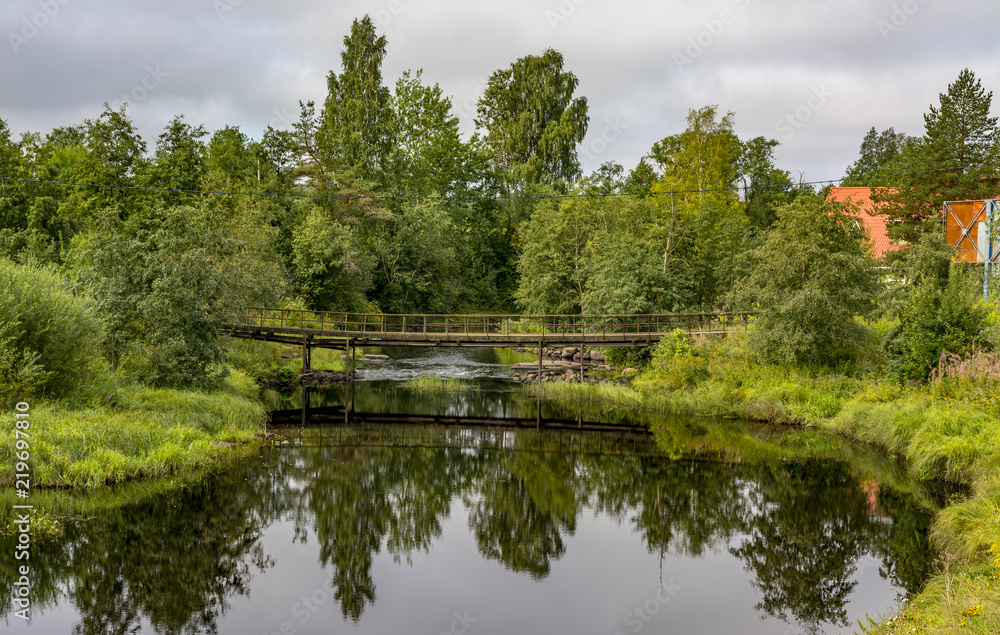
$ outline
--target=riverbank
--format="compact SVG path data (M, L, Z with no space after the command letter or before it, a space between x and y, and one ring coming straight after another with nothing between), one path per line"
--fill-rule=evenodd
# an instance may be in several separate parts
M1000 632L997 625L1000 543L997 468L1000 457L993 392L962 391L962 384L941 381L931 385L904 387L868 375L762 365L751 360L738 337L703 342L682 355L657 356L630 386L544 383L545 402L565 402L568 409L585 400L602 421L627 420L630 412L712 415L716 419L668 424L648 416L660 447L668 456L719 460L821 458L851 461L866 475L863 481L907 491L909 477L965 483L970 493L954 499L937 514L931 537L942 554L941 570L900 617L869 625L877 633L949 633L965 620L962 632ZM56 513L87 514L71 504L75 492L89 493L107 507L124 492L181 485L202 466L221 466L231 457L251 452L263 427L256 382L237 370L220 390L206 393L133 388L119 392L110 404L80 410L52 404L32 405L33 461L44 460L31 485L51 488L32 492L33 501ZM473 392L465 381L417 379L402 385L411 391L426 392ZM795 427L808 425L865 443L847 443L833 434L803 435ZM785 424L762 437L752 424L732 418ZM884 453L898 457L905 468L885 465ZM126 487L104 487L140 478ZM2 454L12 455L9 442ZM0 471L14 465L6 460Z
M655 354L650 364L629 386L546 384L542 388L545 399L573 403L592 400L612 409L736 418L821 428L878 448L902 459L912 477L967 485L969 495L956 498L937 513L931 531L932 545L940 552L939 571L899 615L862 625L864 633L905 633L1000 632L1000 428L995 386L981 386L967 379L940 379L929 384L904 387L871 374L847 375L828 370L787 368L755 362L741 337L732 337L702 343L679 355ZM667 434L653 423L654 433Z
M89 491L141 478L166 476L189 470L209 468L226 458L231 448L251 444L264 433L265 409L259 398L256 382L244 373L234 372L218 390L208 392L159 389L126 385L100 405L87 408L72 408L58 402L30 403L30 487L33 495L44 489L69 489ZM0 488L13 488L15 484L15 440L13 434L5 436L0 452L7 459L0 463ZM0 414L6 422L15 420L13 411Z

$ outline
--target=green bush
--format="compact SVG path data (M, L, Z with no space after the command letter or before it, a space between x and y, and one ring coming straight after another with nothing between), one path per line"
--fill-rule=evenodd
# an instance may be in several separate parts
M649 362L652 349L652 347L610 347L604 349L605 359L606 363L612 367L617 368L621 368L632 367L639 368Z
M747 253L749 275L738 282L729 298L736 308L759 311L751 337L754 348L767 361L790 365L831 366L855 360L864 346L866 330L855 318L870 313L879 288L878 276L868 255L863 237L856 228L856 219L846 210L814 198L801 198L778 210L778 220L766 233L760 245Z
M688 354L692 353L692 338L683 330L678 328L673 331L670 337L663 337L652 350L652 363L654 366L675 357L679 357Z
M236 369L245 373L254 379L260 379L271 376L275 369L281 362L279 345L273 343L232 338L223 339L223 347L226 361Z
M284 365L275 368L273 374L274 378L283 383L291 383L295 381L296 377L296 371L290 366Z
M54 271L29 265L18 265L7 260L0 260L0 403L39 397L63 398L82 395L94 391L105 376L101 350L105 326L91 300L73 295L66 280Z
M680 329L676 329L670 337L663 338L654 348L650 365L656 378L664 381L667 388L674 390L693 386L700 382L709 378L708 361L700 353L692 348L692 339L687 333Z
M979 294L978 288L967 271L953 263L948 281L942 286L931 281L925 281L913 288L900 316L900 324L886 335L885 350L890 359L890 368L900 380L921 381L926 380L945 352L960 355L971 352L979 345L988 344L986 336L988 312Z

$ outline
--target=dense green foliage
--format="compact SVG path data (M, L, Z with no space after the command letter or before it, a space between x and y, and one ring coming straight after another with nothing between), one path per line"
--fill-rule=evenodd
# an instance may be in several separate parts
M572 96L579 82L574 74L563 70L563 56L550 48L540 56L527 56L518 60L508 69L496 71L490 78L485 92L478 104L476 124L484 133L475 141L481 144L498 174L508 183L506 192L531 184L542 183L565 186L579 175L580 169L575 148L584 138L589 120L587 98Z
M235 319L246 305L274 304L282 283L275 264L260 256L267 247L266 235L242 218L232 218L215 210L182 206L167 208L157 206L122 221L107 219L98 231L79 237L71 253L81 279L94 289L102 310L111 325L108 346L114 365L124 359L133 367L128 369L155 385L170 386L206 385L214 383L222 359L218 329L223 322Z
M149 152L123 105L75 125L15 138L0 119L0 175L16 180L0 181L0 255L19 263L52 264L74 282L76 292L93 297L106 324L104 353L112 368L156 386L214 386L225 374L226 355L216 328L246 305L294 306L317 310L408 312L640 313L759 308L758 350L771 359L830 364L850 360L864 334L853 318L871 308L871 264L856 256L860 241L843 215L827 213L809 185L794 185L788 172L774 166L778 141L761 136L742 140L736 133L736 115L709 104L690 110L681 130L662 136L631 171L611 161L583 176L578 152L589 126L588 100L578 93L579 81L556 49L525 56L492 73L475 110L476 132L465 140L452 100L420 70L403 72L393 86L384 82L382 66L391 44L366 15L345 34L339 68L329 71L325 97L301 102L300 118L286 130L267 129L258 140L229 125L213 132L178 115L169 121ZM901 321L888 343L900 378L924 377L943 351L963 353L979 338L980 313L926 247L941 235L940 224L915 222L934 215L943 199L972 198L997 190L996 168L989 158L1000 140L989 94L970 71L963 71L925 116L925 135L914 139L891 128L867 133L847 181L899 186L880 190L876 196L904 219L892 229L913 245L892 255L895 286L880 296L881 313ZM886 174L962 166L895 179ZM943 281L933 288L917 283L926 273ZM967 317L954 337L939 331L953 329L960 313Z
M760 311L753 336L754 345L767 360L794 364L833 364L853 358L864 336L864 329L854 318L871 312L878 289L877 273L867 253L867 247L852 218L837 206L823 204L815 199L801 199L778 210L778 220L765 235L761 244L748 253L750 273L733 292L734 303L746 309Z
M988 316L986 307L977 296L980 287L959 264L953 264L947 279L943 284L936 280L929 279L916 285L907 302L900 310L900 324L889 334L886 344L891 366L900 379L923 381L930 375L944 353L961 355L989 345L985 337Z
M327 168L332 168L334 180L342 172L359 179L382 181L386 179L392 142L392 111L390 105L390 90L382 84L381 65L386 53L386 38L377 36L373 21L367 16L354 22L350 35L344 38L344 50L341 55L343 70L339 75L331 71L328 76L328 92L317 136L317 142Z
M885 335L883 344L887 359L887 373L903 381L919 382L927 379L945 353L961 355L979 349L991 349L998 343L990 334L989 305L982 300L981 265L952 262L951 251L942 234L927 224L933 221L923 223L918 240L893 258L889 271L895 281L883 290L879 304L880 313L895 321L894 327Z
M100 389L100 378L103 373L101 347L105 326L96 307L90 299L73 295L67 280L54 271L29 265L18 265L0 258L0 403L29 400L34 397L79 397Z
M775 142L760 138L741 143L733 131L733 113L719 119L715 106L689 112L686 131L655 143L649 158L659 166L655 171L645 159L626 177L620 165L606 164L580 184L579 197L539 200L523 229L517 301L528 312L647 313L720 308L741 272L737 265L738 255L753 245L756 229L765 229L773 220L777 207L803 193L793 188L787 175L774 168L772 152ZM643 192L654 196L610 196ZM738 195L737 184L745 186L743 199Z
M371 256L360 249L356 232L350 226L334 221L327 211L317 206L308 203L297 206L304 219L293 231L291 243L291 276L306 305L311 308L321 308L336 306L348 310L357 310L363 308L365 300L365 292L371 285Z

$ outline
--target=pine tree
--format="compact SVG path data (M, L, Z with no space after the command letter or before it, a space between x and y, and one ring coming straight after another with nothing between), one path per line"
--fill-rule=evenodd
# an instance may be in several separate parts
M973 200L997 196L1000 191L1000 180L996 157L1000 144L1000 130L997 117L989 117L993 92L986 92L970 70L965 69L940 97L940 106L931 105L928 113L924 115L925 134L912 151L911 157L902 164L914 172L922 172L901 180L897 188L876 190L875 201L884 203L889 211L903 221L889 226L890 235L898 240L914 242L922 229L921 222L926 219L939 219L944 201Z
M393 145L391 95L389 89L383 85L381 68L386 52L386 37L377 35L372 19L367 16L353 22L350 35L344 38L344 49L341 54L343 70L339 75L331 71L327 77L328 92L317 133L318 144L326 172L365 180L377 185L384 185L391 151Z
M886 180L877 178L873 178L899 171L899 159L904 151L917 141L905 133L897 132L891 127L881 132L872 127L862 141L859 153L859 158L849 166L844 178L844 185L873 187L879 185L885 185Z

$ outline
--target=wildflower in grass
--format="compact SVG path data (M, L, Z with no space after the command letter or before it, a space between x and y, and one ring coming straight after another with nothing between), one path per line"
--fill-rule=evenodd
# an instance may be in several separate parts
M1000 580L1000 542L996 542L991 547L991 552L994 556L994 577Z

